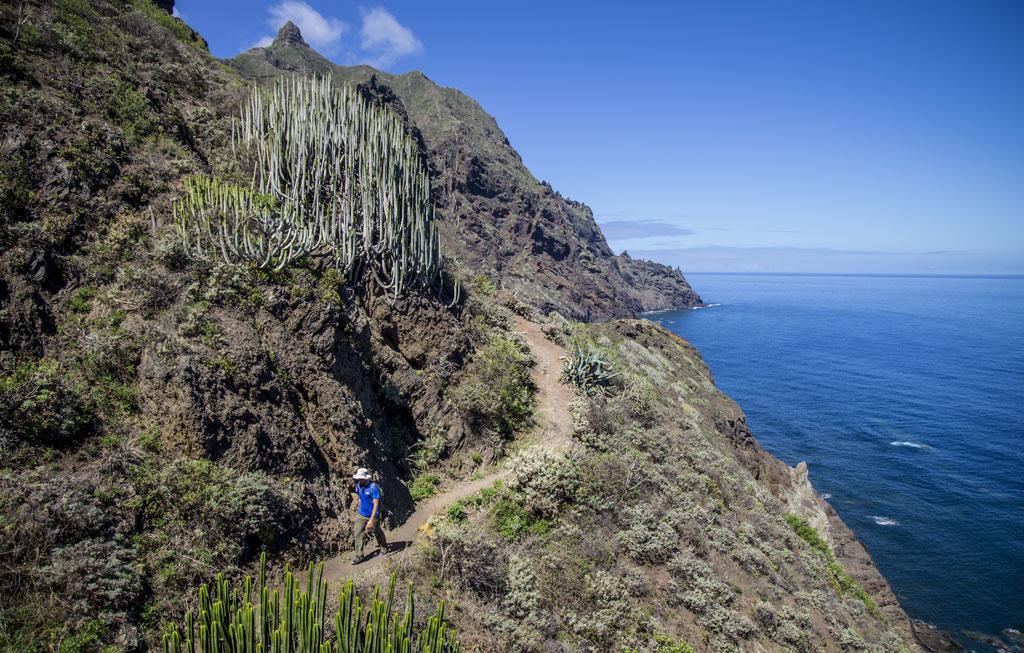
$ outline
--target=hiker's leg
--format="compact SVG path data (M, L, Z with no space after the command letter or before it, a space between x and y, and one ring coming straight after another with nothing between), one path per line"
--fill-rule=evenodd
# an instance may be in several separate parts
M358 515L354 521L354 533L355 545L354 547L358 556L363 557L365 545L367 539L366 526L368 519L362 515Z
M386 550L387 542L382 527L380 518L378 517L375 521L373 532L375 538L378 545L382 550Z

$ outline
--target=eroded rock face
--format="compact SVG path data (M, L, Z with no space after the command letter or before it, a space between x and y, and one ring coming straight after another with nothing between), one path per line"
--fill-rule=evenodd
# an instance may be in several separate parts
M287 21L279 30L273 42L273 46L281 48L290 47L308 47L308 44L305 42L299 29L293 22Z
M342 82L353 84L402 115L424 149L430 171L443 243L447 253L544 312L556 310L571 318L592 321L631 316L643 311L696 306L702 302L678 269L612 253L588 206L564 197L531 174L496 122L478 103L455 89L441 87L419 72L394 76L366 66L338 67L312 50L286 24L271 47L250 50L227 62L248 78L263 79L294 72L330 74Z
M946 633L925 622L914 619L912 623L914 634L918 641L924 649L930 653L962 653L966 650L963 646L954 640Z
M428 425L444 432L457 427L459 420L442 398L442 390L471 347L460 317L426 298L410 298L409 311L397 312L385 300L365 307L350 296L339 305L319 300L274 299L267 308L250 315L228 307L212 309L207 318L222 336L207 347L168 331L153 335L159 344L145 349L139 366L142 418L160 424L165 448L179 455L212 460L239 470L257 470L304 480L316 495L314 521L341 516L347 503L347 491L338 492L334 480L344 486L353 469L363 466L376 470L397 519L403 518L413 506L406 484L410 473L405 459Z

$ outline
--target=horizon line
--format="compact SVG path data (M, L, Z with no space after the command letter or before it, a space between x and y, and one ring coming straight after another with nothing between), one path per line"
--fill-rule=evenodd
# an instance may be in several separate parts
M965 278L988 279L1024 279L1024 273L909 273L887 272L876 273L868 272L756 272L734 271L683 271L683 276L694 275L747 276L816 276L839 277L884 277L907 278Z

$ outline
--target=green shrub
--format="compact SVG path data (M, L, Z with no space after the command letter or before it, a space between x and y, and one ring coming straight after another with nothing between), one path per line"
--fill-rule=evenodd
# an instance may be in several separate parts
M694 653L694 649L689 644L682 640L674 638L670 635L659 633L654 634L654 653Z
M795 533L816 551L827 556L831 556L831 551L827 543L820 535L814 527L809 524L806 519L792 513L785 514L786 523L792 528Z
M153 132L155 127L149 105L145 97L126 81L113 75L102 77L95 77L87 81L86 85L89 92L96 100L105 117L114 125L121 128L129 142L135 142Z
M511 461L508 488L517 495L530 511L540 517L552 517L560 511L563 505L572 500L580 483L580 474L574 462L564 455L556 455L537 447L523 452Z
M480 273L473 276L470 280L469 286L473 292L483 296L489 297L494 295L496 291L496 286L487 275Z
M254 556L259 549L271 546L280 538L285 537L295 518L293 511L298 499L290 488L262 472L241 472L204 460L178 460L164 467L154 468L151 462L141 465L134 470L137 493L128 506L141 512L143 532L140 543L156 567L156 583L177 591L196 582L205 575L210 567L229 568ZM180 551L190 551L190 558L181 558Z
M414 445L415 450L411 458L410 463L413 468L417 470L426 470L438 464L444 457L447 451L447 442L442 432L435 432Z
M409 489L411 497L414 501L420 501L431 496L435 493L441 479L435 474L423 474L416 477L410 485Z
M492 511L492 519L495 530L506 540L513 541L528 533L540 536L548 533L552 526L550 519L538 516L513 497L506 496L498 500Z
M69 169L79 182L94 191L105 186L117 176L125 151L121 136L107 128L90 122L85 124L82 130L58 152L67 163Z
M81 387L70 384L66 372L53 360L43 359L37 362L18 365L12 373L0 378L0 438L15 437L33 444L64 446L71 443L87 433L93 425L94 419L92 407Z
M786 521L796 534L803 540L824 560L828 581L838 594L850 594L861 601L870 614L881 620L882 615L873 599L863 587L854 579L848 575L836 559L830 547L813 526L808 523L806 519L788 512L785 516Z
M75 355L73 372L81 378L91 403L103 418L114 420L133 413L137 410L137 392L135 385L138 362L141 352L141 345L137 337L122 327L126 312L119 310L83 323L89 330L88 337L83 339Z
M71 311L82 314L90 312L92 308L92 300L96 297L97 293L96 289L92 287L83 287L76 291L68 301L68 306Z
M193 47L204 53L209 53L205 41L192 31L185 22L169 14L155 5L151 0L131 0L136 9L158 24L170 31L176 39Z
M12 155L0 158L0 225L6 225L29 218L31 210L36 206L40 191L38 191L31 174L29 157L23 152L19 151Z
M528 347L504 335L494 334L486 344L477 349L462 381L454 392L453 401L462 414L474 425L489 429L504 437L509 437L530 424L534 408L536 390L529 373L532 362Z
M468 517L467 507L467 503L460 499L450 506L446 512L447 518L454 523L461 523Z
M317 283L317 292L322 299L333 306L340 307L342 304L340 290L344 285L344 279L341 273L337 269L331 268L324 272Z

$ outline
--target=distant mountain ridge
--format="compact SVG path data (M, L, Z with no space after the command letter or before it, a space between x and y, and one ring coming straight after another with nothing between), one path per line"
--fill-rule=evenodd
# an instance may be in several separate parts
M428 161L445 250L476 273L481 273L543 311L557 310L571 318L592 321L631 316L644 311L700 305L702 301L678 269L613 253L587 205L566 198L531 174L494 119L476 101L455 89L439 86L418 71L395 76L364 65L348 67L334 64L308 46L296 25L286 22L269 47L251 49L226 62L249 79L264 80L286 74L321 74L361 87L363 92L389 105L406 118Z

